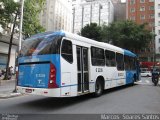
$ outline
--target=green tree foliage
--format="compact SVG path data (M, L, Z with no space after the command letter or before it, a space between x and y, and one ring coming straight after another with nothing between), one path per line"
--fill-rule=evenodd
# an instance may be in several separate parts
M101 36L102 38L101 33L101 27L99 26L95 23L90 23L92 24L88 24L83 28L81 30L81 35L85 37L99 41L103 40L102 39Z
M108 41L111 41L112 43L113 44L120 47L130 50L137 53L140 50L148 46L149 43L152 38L152 36L151 32L145 29L146 24L137 25L137 24L131 21L122 21L118 22L115 22L109 25L108 28Z
M82 36L93 39L95 40L104 42L113 44L114 45L118 46L122 48L130 50L137 53L142 49L148 46L149 43L152 38L152 36L151 32L145 29L146 24L139 25L131 21L120 21L112 23L108 26L105 25L99 26L98 27L96 23L91 23L91 25L87 24L83 29L82 27L81 34Z
M45 0L25 0L24 5L24 9L23 26L23 34L25 37L29 37L29 36L40 32L44 32L45 30L40 24L39 19L39 15L42 10L43 10L44 6L44 4ZM15 15L19 9L20 7L20 3L18 2L14 2L14 0L0 0L0 24L4 30L5 29L6 29L9 23L13 24ZM17 26L19 23L20 22L17 22Z
M17 14L19 6L21 6L17 3L13 1L15 0L0 0L0 24L3 29L6 29L7 28L9 23L13 23L14 21L15 14Z
M45 30L40 24L39 19L39 15L42 10L43 10L44 6L44 4L45 0L25 0L24 5L24 13L23 28L23 33L25 37L29 37L29 36L40 32L44 32Z

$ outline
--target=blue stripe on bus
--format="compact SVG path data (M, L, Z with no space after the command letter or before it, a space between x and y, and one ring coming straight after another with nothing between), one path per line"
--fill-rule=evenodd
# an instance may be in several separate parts
M131 56L132 57L136 57L136 54L133 53L129 51L124 49L124 55Z
M68 85L64 86L66 85L62 86L60 87L69 87L74 86L78 86L78 84L70 84L72 85ZM107 80L104 81L111 81L124 79L126 78L120 78L119 79ZM89 84L92 84L96 82L94 82L89 82Z
M118 80L125 79L127 78L120 78L116 79L106 80L104 81L113 81Z

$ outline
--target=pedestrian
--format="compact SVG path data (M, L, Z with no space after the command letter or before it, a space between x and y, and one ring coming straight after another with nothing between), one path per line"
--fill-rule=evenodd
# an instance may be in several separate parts
M10 70L11 75L14 75L14 70L12 66L11 65Z

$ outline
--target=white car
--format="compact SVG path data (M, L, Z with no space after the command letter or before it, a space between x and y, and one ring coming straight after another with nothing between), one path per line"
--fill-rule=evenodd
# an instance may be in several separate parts
M141 71L141 76L144 77L151 77L152 75L151 71Z

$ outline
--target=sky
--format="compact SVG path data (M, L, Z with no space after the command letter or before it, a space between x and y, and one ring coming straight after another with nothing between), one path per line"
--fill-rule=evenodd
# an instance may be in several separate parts
M126 2L126 0L121 0L121 2Z

